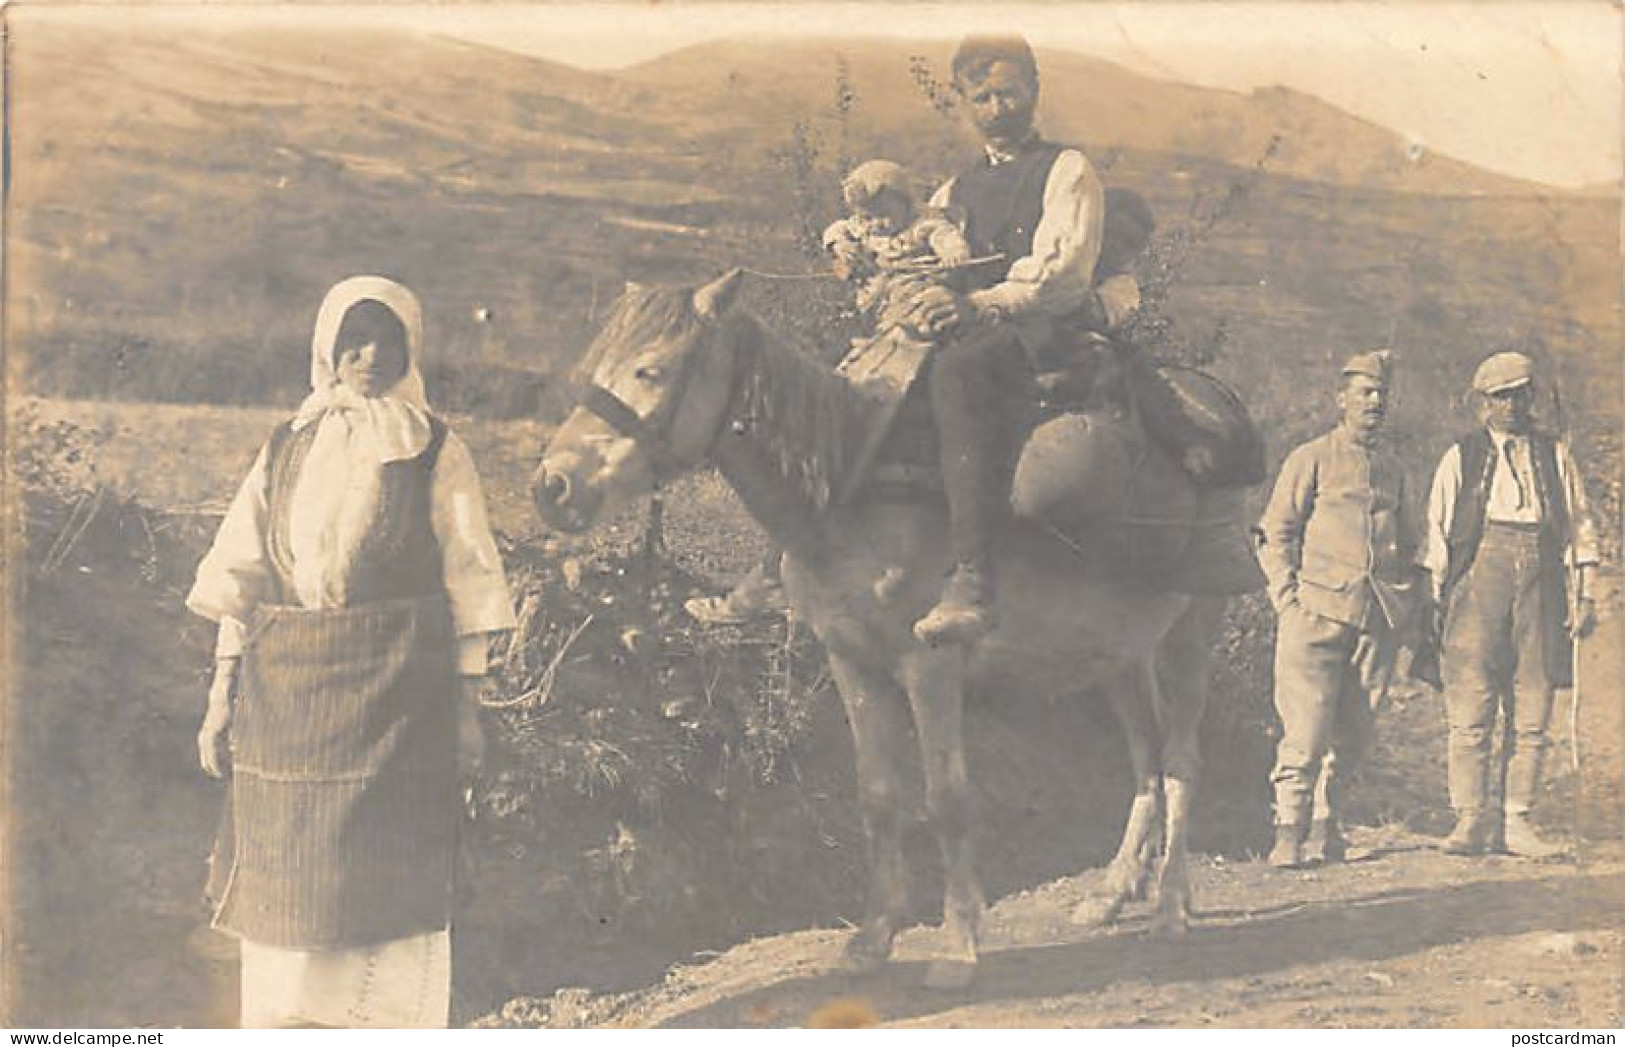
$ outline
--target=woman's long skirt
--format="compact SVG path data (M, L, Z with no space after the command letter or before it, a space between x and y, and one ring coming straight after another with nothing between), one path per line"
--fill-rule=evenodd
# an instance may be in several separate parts
M444 597L385 601L336 610L267 607L250 627L234 726L230 816L218 842L209 891L217 903L215 926L243 940L243 1024L444 1025L449 994L449 932L457 833L454 639Z

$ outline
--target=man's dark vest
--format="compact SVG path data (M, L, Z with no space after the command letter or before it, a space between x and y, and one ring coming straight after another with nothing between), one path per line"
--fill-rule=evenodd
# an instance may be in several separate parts
M1544 631L1548 679L1556 686L1564 686L1570 674L1568 636L1562 625L1566 609L1566 580L1562 554L1570 539L1570 519L1557 464L1556 441L1546 433L1532 432L1528 435L1536 495L1542 511L1542 523L1538 537L1542 605L1547 619ZM1487 431L1480 428L1457 439L1456 446L1460 459L1462 481L1456 497L1450 532L1447 536L1448 560L1443 589L1446 600L1474 562L1484 533L1490 490L1499 456L1498 448Z
M1035 138L1014 158L996 165L986 158L955 177L949 195L949 206L965 216L965 235L974 256L1002 254L1002 264L979 267L972 278L975 287L986 287L1003 281L1011 263L1031 253L1035 231L1042 216L1046 186L1055 161L1067 147Z
M375 521L358 551L350 574L346 605L444 593L441 548L433 531L431 497L433 471L446 436L446 426L437 418L430 416L431 437L424 450L415 458L382 465L381 491ZM290 505L297 479L319 426L312 423L295 432L290 421L277 427L270 438L267 456L268 554L282 589L282 604L299 604L294 588L290 542Z

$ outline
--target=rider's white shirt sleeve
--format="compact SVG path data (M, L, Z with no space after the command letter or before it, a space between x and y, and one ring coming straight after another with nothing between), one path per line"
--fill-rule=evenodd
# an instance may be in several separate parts
M1065 150L1057 157L1046 183L1042 215L1034 233L1032 253L1013 261L1004 281L969 296L977 307L992 306L1016 318L1029 313L1058 318L1083 307L1092 291L1093 277L1102 244L1104 205L1102 184L1090 161L1078 150Z

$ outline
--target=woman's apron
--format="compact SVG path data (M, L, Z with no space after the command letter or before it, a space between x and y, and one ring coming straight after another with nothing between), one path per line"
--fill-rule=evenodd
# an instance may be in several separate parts
M345 607L312 610L294 605L287 548L287 502L316 426L277 430L268 453L269 551L283 581L285 604L261 606L248 627L232 734L233 768L228 814L212 860L210 896L218 901L214 926L255 942L293 948L326 948L372 944L448 926L457 833L455 635L429 516L429 484L444 431L437 423L433 440L420 458L386 465L378 522L356 562Z

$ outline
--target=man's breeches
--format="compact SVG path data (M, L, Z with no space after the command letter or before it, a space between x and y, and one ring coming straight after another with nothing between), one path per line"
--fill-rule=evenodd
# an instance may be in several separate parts
M1381 625L1375 634L1308 612L1294 601L1279 616L1275 664L1275 704L1284 727L1273 772L1277 824L1297 824L1338 814L1348 778L1362 763L1373 732L1375 701L1385 692L1396 652L1392 634Z
M1031 406L1033 383L1031 363L1014 328L1003 324L975 329L938 349L931 362L929 380L932 407L939 438L944 483L949 500L952 551L955 562L989 566L991 526L1003 509L997 503L1008 497L1006 487L1015 435Z
M1498 709L1503 709L1509 732L1499 768L1505 771L1504 802L1508 811L1528 812L1538 791L1554 691L1547 676L1542 644L1549 611L1542 605L1539 551L1536 534L1492 524L1487 527L1472 565L1452 592L1444 634L1442 665L1449 728L1448 775L1451 804L1457 810L1481 810L1488 805L1491 738Z

